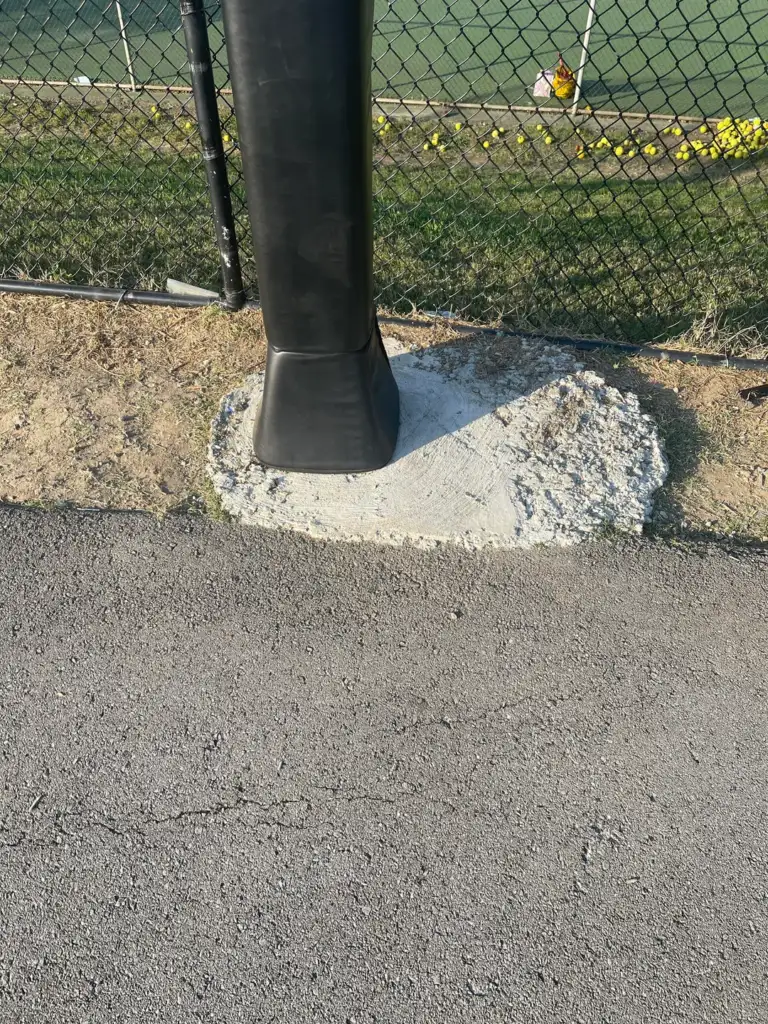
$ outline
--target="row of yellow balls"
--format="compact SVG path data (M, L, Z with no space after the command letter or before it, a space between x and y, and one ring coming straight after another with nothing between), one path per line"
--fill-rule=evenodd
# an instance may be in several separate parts
M154 120L158 120L162 119L163 115L162 111L154 104L150 109L150 111ZM195 127L194 123L188 119L183 126L186 131L193 131ZM222 134L222 139L224 143L228 143L232 142L232 137L226 132Z
M698 138L683 141L674 154L675 159L685 162L696 156L717 159L721 157L746 158L749 154L768 148L768 122L758 118L748 119L734 119L727 117L718 123L714 138L710 141ZM598 140L577 148L576 157L584 160L591 150L609 150L618 158L632 159L638 155L640 144L637 139L629 138L617 146L604 136ZM423 146L424 152L433 148L445 153L447 147L441 140L440 132L435 131ZM493 128L491 135L480 143L484 149L489 149L494 141L500 140L505 134L505 128ZM555 140L541 123L534 127L545 145L552 145ZM381 114L376 121L380 127L378 134L383 137L392 130L392 124ZM644 155L655 158L659 153L659 147L652 141L641 148ZM682 137L685 131L679 126L667 126L661 134ZM521 133L516 136L517 145L523 145L531 141L525 134ZM703 124L697 129L701 136L709 134L711 130L708 124ZM453 127L455 132L461 132L465 126L457 121Z
M589 144L588 148L612 148L615 155L621 157L625 152L630 159L636 155L636 150L630 147L630 140L626 140L625 144L614 147L608 139L604 137L598 142ZM440 142L440 133L436 131L423 146L424 152L434 148L441 152L445 152L447 147ZM489 149L494 141L501 139L506 133L504 127L492 129L489 139L485 139L481 144L484 149ZM543 143L548 146L553 144L555 140L551 134L547 133L544 125L538 123L534 128L542 138ZM381 114L376 121L381 127L377 133L383 137L392 129L392 124ZM531 141L525 134L520 133L516 137L517 145L523 145ZM657 154L658 148L651 144L644 148L643 152L652 156ZM455 132L459 132L465 127L460 121L453 125ZM586 151L580 150L576 155L582 160L586 155Z
M619 158L626 156L629 160L637 156L640 145L637 139L627 138L622 144L614 145L607 137L603 136L596 142L590 143L585 147L579 145L576 156L580 159L584 159L590 150L610 149L615 156ZM658 155L658 147L653 143L649 143L641 149L644 154L652 157Z

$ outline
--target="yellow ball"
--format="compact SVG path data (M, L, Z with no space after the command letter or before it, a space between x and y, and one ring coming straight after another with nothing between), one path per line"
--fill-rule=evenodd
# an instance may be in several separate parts
M620 145L614 149L614 152L617 157L621 157L624 153L624 147Z
M486 140L486 141L483 142L483 148L486 149L490 148L490 142Z
M538 124L535 126L535 130L539 132L543 132L544 131L544 127L542 124Z
M424 144L423 149L424 151L428 151L430 149L430 145L431 144L428 143Z
M684 152L686 153L682 153L682 157L683 161L687 161L690 160L691 156L692 155L688 152Z
M154 113L153 117L156 121L157 120L161 119L162 115L159 111L158 111Z
M378 133L381 137L385 136L386 133L385 133L384 129L380 129Z
M704 134L708 133L709 129L708 125L704 124L702 124L699 129L700 134Z
M443 144L439 146L439 151L441 152L445 152L447 147L445 147L447 146Z
M491 134L494 139L497 139L499 136L499 131L497 130L493 130Z
M191 121L187 121L185 124L185 129L189 131L193 128L193 125Z
M578 160L579 159L585 159L586 155L585 152L582 151L576 154Z
M225 143L229 143L231 141L231 137L228 133L224 133L222 137L222 138Z
M525 137L522 135L518 135L516 139L517 144L521 145L525 143L526 141Z
M681 128L677 127L673 129L673 134L676 136L682 136L683 132Z
M157 107L156 105L152 105L150 109L153 114L157 112Z
M629 159L634 158L636 155L636 150L632 149L628 152L628 154L627 155Z
M378 119L377 117L377 122L382 125L386 123L386 117L383 115L379 115Z
M462 130L463 125L459 122L456 122L454 126L455 131L459 131Z
M553 141L553 137L551 135L547 135L544 140L546 146L547 145L551 145Z

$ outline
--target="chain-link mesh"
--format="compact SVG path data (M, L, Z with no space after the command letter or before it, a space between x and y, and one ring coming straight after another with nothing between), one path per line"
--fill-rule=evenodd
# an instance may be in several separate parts
M162 289L170 276L216 288L218 265L178 7L163 0L3 0L0 10L0 275L9 277Z
M760 48L768 39L768 10L762 0L678 0L395 0L379 3L375 53L377 249L383 302L403 311L409 305L540 329L636 340L668 338L699 323L732 335L745 327L760 328L768 321L766 149L768 138L768 79Z
M768 39L768 9L762 0L500 0L376 0L372 116L377 279L380 303L397 311L438 310L466 318L566 333L648 340L671 337L699 322L732 331L761 329L768 322L766 154L768 150L768 79L761 50ZM163 287L168 276L215 287L217 263L177 5L160 0L3 0L0 10L0 274L76 282ZM219 7L210 3L210 33L246 280L256 291Z

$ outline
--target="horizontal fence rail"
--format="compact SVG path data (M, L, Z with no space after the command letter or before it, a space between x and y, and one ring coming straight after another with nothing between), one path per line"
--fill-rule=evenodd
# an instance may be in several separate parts
M440 316L525 330L644 343L664 341L694 328L753 338L768 325L768 169L768 82L762 57L768 37L768 9L762 1L620 0L377 0L371 117L374 148L375 271L378 302L394 313L431 312ZM203 153L216 126L198 121L179 5L158 0L3 0L0 10L0 280L33 291L35 282L143 296L183 295L183 284L222 294L220 231L217 239ZM205 13L220 133L229 185L228 198L217 195L217 225L230 203L245 284L251 298L258 298L221 14L217 3L207 3ZM298 117L294 132L311 147L324 125Z

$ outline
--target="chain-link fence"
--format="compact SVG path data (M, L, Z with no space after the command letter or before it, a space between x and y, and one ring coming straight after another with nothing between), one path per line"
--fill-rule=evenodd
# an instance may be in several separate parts
M558 0L377 0L372 105L377 280L381 304L400 313L418 309L539 330L633 340L663 340L702 323L730 337L768 324L768 191L768 78L761 53L768 38L768 9L762 0ZM168 277L216 289L218 263L178 5L159 0L3 0L0 11L0 276L163 290ZM209 30L244 276L256 295L220 12L209 4Z
M218 286L218 261L178 3L153 0L5 0L0 7L0 154L0 272L2 276L160 290L170 277L212 289ZM234 152L231 99L222 92L221 112L232 160L233 195L246 238L242 195ZM224 89L228 83L217 9L209 31L217 82Z

